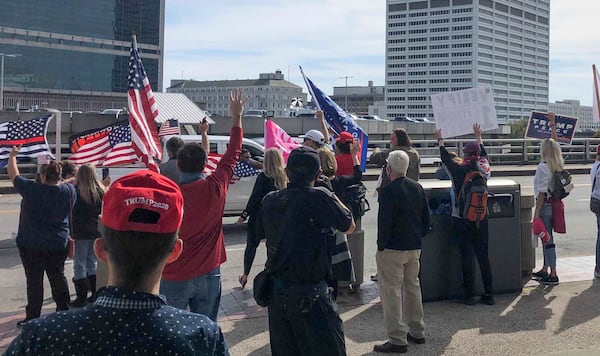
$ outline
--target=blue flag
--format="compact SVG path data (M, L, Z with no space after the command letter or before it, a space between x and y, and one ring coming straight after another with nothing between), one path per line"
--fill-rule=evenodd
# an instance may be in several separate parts
M301 67L300 70L312 97L318 108L323 111L325 119L333 131L338 135L344 131L351 133L355 139L358 139L361 145L361 155L360 153L361 167L362 171L364 172L366 168L367 151L368 141L368 134L341 108L330 98L313 83L310 79L306 77Z

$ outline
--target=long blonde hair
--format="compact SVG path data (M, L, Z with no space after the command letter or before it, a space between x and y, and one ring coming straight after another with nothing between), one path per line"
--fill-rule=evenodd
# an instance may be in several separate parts
M322 170L324 175L329 178L335 175L337 168L337 162L335 156L333 152L326 148L321 148L317 151L319 156Z
M263 165L263 170L265 175L273 179L276 189L283 189L287 186L288 180L285 170L284 165L283 157L281 153L278 149L274 148L270 148L265 151L265 155Z
M548 167L552 173L564 170L564 162L559 144L552 138L544 139L541 143L540 150L541 160L545 162L548 166Z
M80 166L77 175L77 181L79 196L83 201L90 205L96 205L100 203L104 194L106 189L97 176L95 166L90 164L85 164Z

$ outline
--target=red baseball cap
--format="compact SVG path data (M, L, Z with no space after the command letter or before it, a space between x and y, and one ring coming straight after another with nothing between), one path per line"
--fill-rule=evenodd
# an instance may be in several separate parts
M352 134L344 131L345 132L341 132L337 140L338 141L342 143L349 143L354 141L354 138Z
M540 238L544 244L545 243L548 242L550 238L549 234L541 218L537 218L533 220L532 225L532 231L535 236Z
M170 179L157 173L147 170L140 170L124 176L113 182L103 199L101 220L105 227L118 231L134 231L156 233L170 233L177 232L181 226L183 214L183 198L179 186ZM136 218L141 215L145 218Z

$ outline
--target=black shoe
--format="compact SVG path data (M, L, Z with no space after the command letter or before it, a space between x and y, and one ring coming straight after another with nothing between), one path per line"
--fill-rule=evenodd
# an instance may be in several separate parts
M557 276L553 276L549 275L539 281L541 283L547 285L558 285L559 283L559 279Z
M408 342L412 342L416 344L424 344L425 342L425 338L417 338L413 337L409 332L407 335L407 340Z
M476 302L473 296L465 296L461 301L463 304L468 305L475 305L476 303Z
M396 345L389 343L391 342L386 342L386 343L379 345L375 345L373 349L375 352L388 353L406 353L407 351L407 345Z
M22 327L26 324L31 320L34 320L32 319L26 319L28 318L21 320L17 322L17 327L21 328Z
M378 275L376 274L371 276L370 277L371 281L373 281L377 282L378 280Z
M480 302L483 304L489 305L493 305L495 304L495 300L493 295L491 294L486 294L482 296L481 295Z
M540 279L540 280L548 276L549 275L546 271L542 270L541 270L537 272L534 272L531 274L533 279Z

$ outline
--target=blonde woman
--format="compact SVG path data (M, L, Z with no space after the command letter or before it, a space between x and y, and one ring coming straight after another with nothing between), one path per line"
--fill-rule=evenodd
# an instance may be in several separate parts
M550 285L557 285L559 281L556 270L556 253L552 230L553 226L552 219L552 206L550 200L550 187L554 173L564 170L564 163L560 147L557 141L556 125L554 112L548 114L551 131L551 138L542 140L540 148L541 160L537 167L534 179L534 195L536 199L534 218L541 218L550 236L549 242L543 243L543 249L544 265L539 271L532 273L532 276L540 281L540 283Z
M287 176L285 171L284 162L281 152L275 148L270 148L266 150L263 164L263 172L258 175L251 195L244 211L237 221L238 224L242 224L248 218L247 235L247 243L244 255L244 273L238 278L242 288L244 288L247 282L248 275L255 257L256 250L260 242L256 240L254 217L265 195L272 191L282 189L286 187L288 182Z
M77 200L73 209L72 216L72 236L75 241L75 252L73 260L74 275L73 280L76 292L76 299L70 304L74 307L82 307L95 299L96 283L96 275L97 261L93 248L94 240L100 237L100 233L98 230L98 217L101 211L102 198L107 190L97 175L95 165L86 164L79 167L77 174L77 184L76 188ZM88 291L91 291L91 296L88 300Z

